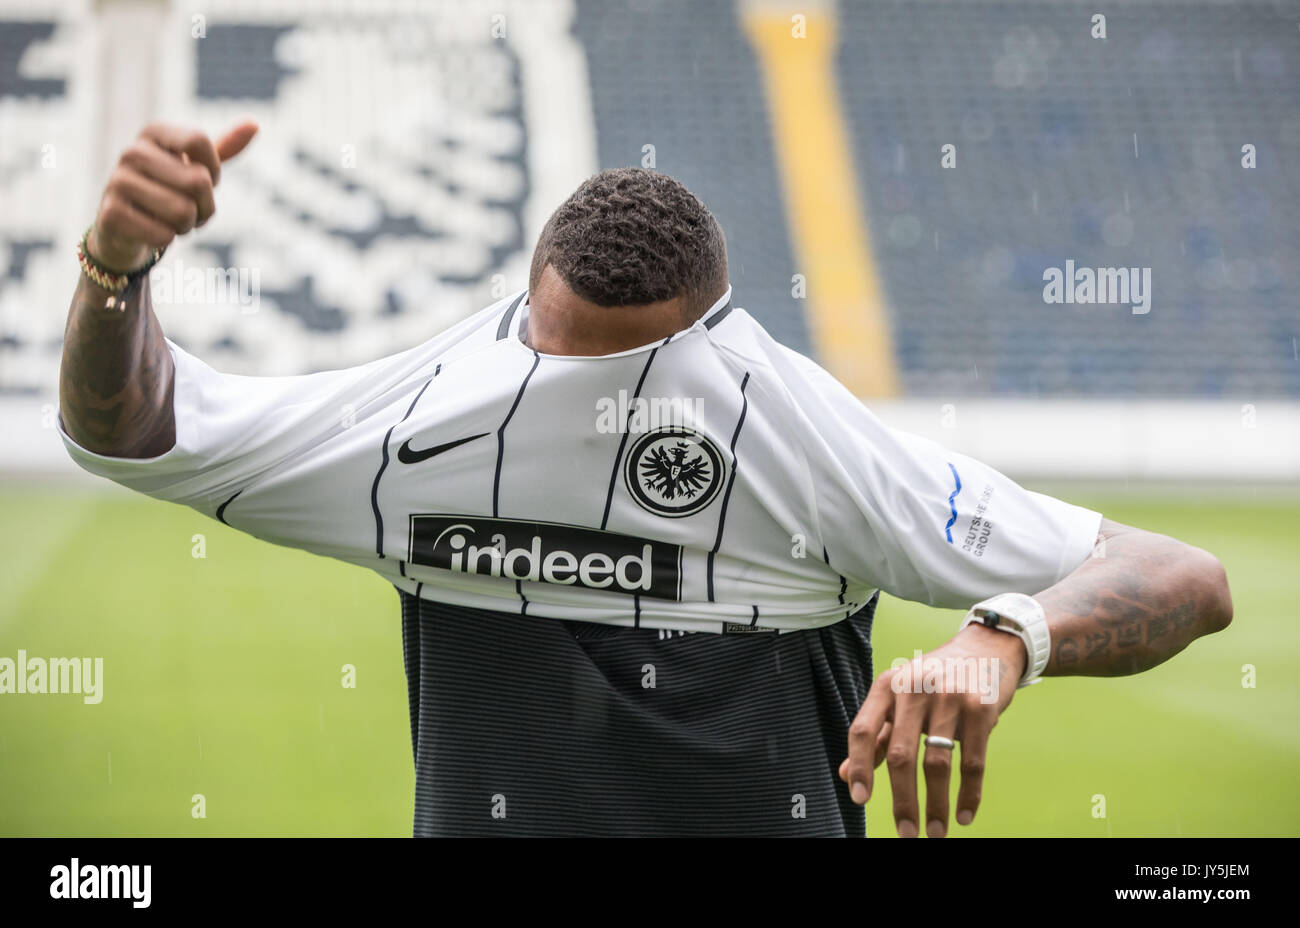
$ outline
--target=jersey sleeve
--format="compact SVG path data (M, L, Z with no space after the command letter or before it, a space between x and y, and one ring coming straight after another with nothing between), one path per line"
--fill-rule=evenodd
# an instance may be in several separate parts
M929 440L887 427L845 388L820 367L805 361L793 393L802 413L808 462L814 481L820 531L831 566L850 579L902 598L944 607L965 608L999 592L1040 593L1080 566L1093 550L1101 520L1100 514L1026 489L988 465Z
M366 407L402 381L423 359L419 348L352 368L288 377L244 376L219 372L168 340L175 367L173 402L177 439L170 450L153 458L123 458L99 454L82 447L66 432L60 415L57 426L69 454L83 469L155 498L186 504L212 515L233 494L286 461L311 454L315 447L365 414Z

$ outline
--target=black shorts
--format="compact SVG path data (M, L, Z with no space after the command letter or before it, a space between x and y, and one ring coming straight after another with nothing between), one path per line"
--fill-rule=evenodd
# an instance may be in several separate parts
M687 634L597 625L447 606L402 593L402 625L416 775L415 836L713 836L864 836L864 811L852 803L836 771L846 752L847 731L872 680L870 634L877 597L850 618L826 628L789 633Z

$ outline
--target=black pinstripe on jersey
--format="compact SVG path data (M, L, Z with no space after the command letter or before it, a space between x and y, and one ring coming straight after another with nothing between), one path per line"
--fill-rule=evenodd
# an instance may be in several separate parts
M707 595L710 602L715 601L714 592L714 559L721 546L725 524L725 518L738 466L738 460L736 452L736 444L743 426L748 408L748 399L746 389L751 376L747 371L740 385L742 404L730 445L731 458L731 471L721 504L716 541L707 558Z
M513 417L532 377L540 363L540 354L534 351L534 360L523 380L514 401L497 432L498 444L498 453L495 468L492 501L492 517L499 517L499 500L501 473L505 450L505 431L510 421Z
M503 340L509 334L511 321L513 320L518 307L523 301L527 295L527 290L514 300L503 314L497 329L496 338L497 341Z
M620 467L626 447L630 432L629 423L632 413L629 403L628 419L624 421L620 440L612 470L600 527L602 530L607 528L611 508ZM639 398L651 365L659 349L668 344L673 336L668 336L662 343L651 350L637 382L632 396L633 404Z
M383 519L378 500L378 490L381 479L390 461L389 446L392 435L397 426L408 419L426 390L441 371L442 364L438 363L433 375L416 394L401 420L389 428L384 438L381 455L381 461L371 488L371 503L376 525L376 552L379 558L385 558L383 547ZM404 564L402 570L404 576Z

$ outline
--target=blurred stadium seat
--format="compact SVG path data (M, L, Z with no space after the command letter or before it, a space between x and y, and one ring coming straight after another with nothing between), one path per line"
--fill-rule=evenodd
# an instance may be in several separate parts
M1300 329L1296 159L1300 152L1300 58L1293 4L1201 2L1126 4L1111 12L1104 42L1082 27L1098 8L1090 3L977 2L895 3L844 4L839 77L854 134L893 317L897 351L908 392L1054 396L1300 396L1300 371L1292 342ZM1141 317L1099 306L1043 306L1041 272L1071 256L1079 266L1133 266L1153 268L1154 310ZM958 170L940 170L937 152L947 142L958 147ZM1241 169L1241 146L1248 143L1265 153L1254 170ZM980 360L985 376L970 377L972 358Z

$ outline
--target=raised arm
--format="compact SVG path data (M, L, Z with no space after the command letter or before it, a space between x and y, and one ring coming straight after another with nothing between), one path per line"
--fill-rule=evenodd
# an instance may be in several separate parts
M127 301L109 300L115 295L82 273L73 297L66 326L60 375L60 415L68 435L88 450L108 456L144 458L165 453L176 442L172 402L173 362L151 304L147 278ZM143 265L154 248L164 248L177 236L205 223L215 211L213 189L220 178L221 162L237 155L257 132L256 124L244 123L215 143L200 132L160 124L150 125L122 155L109 180L87 242L89 257L108 272L124 274Z

